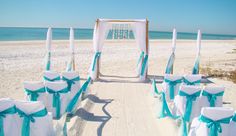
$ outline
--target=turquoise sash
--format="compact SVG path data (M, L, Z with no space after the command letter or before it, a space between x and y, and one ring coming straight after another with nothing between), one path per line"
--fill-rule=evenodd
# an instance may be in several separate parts
M63 89L59 91L56 91L49 88L46 88L47 92L51 94L53 94L53 107L56 108L56 119L59 119L60 117L60 113L61 103L60 94L62 93L66 93L70 91L66 88Z
M44 80L49 81L51 82L60 80L60 76L56 77L52 79L49 78L45 76L43 76Z
M183 79L184 83L188 85L194 85L202 83L201 82L201 80L198 80L191 82L184 78Z
M225 118L215 121L209 118L202 115L199 117L199 119L200 121L206 123L207 127L210 129L209 136L218 136L218 133L222 133L222 130L221 123L225 124L229 124L230 121L232 117L233 116Z
M35 117L43 117L47 115L47 111L46 108L43 109L37 112L29 114L27 114L19 109L17 107L16 110L17 112L22 119L23 116L23 122L21 131L21 135L24 136L30 136L30 122L34 123L35 121Z
M51 52L48 52L47 56L46 65L46 70L49 71L50 70L51 62Z
M68 86L68 90L71 91L71 88L72 84L75 84L75 81L79 81L80 79L80 77L79 76L72 79L69 79L63 76L62 79L63 80L67 82Z
M144 56L144 52L142 51L138 60L137 66L137 68L143 58Z
M145 55L143 63L142 63L141 76L145 75L144 74L147 63L148 59L148 55Z
M154 91L155 94L159 94L159 92L156 86L156 82L155 79L153 79L152 84Z
M235 113L232 119L232 121L236 122L236 113Z
M223 96L224 92L224 91L214 94L211 94L204 90L203 89L202 95L207 97L209 104L210 102L210 107L215 107L215 102L218 96Z
M30 90L26 88L25 89L26 92L29 97L30 95L30 101L37 101L39 94L40 93L44 93L45 91L45 87L35 90Z
M92 71L96 70L95 69L95 65L97 61L97 59L101 56L101 52L96 52L93 60Z
M162 106L161 111L159 115L159 118L169 117L175 119L179 118L177 117L179 116L174 116L170 111L166 101L165 94L164 92L160 92L162 101Z
M180 96L182 96L186 97L187 102L186 103L185 112L183 118L184 116L185 121L190 121L190 118L192 110L192 102L196 100L196 98L200 96L200 91L197 92L190 95L180 90L179 93Z
M168 74L174 73L173 72L173 67L175 56L175 55L176 54L172 53L169 59L167 64L165 73Z
M199 74L199 56L198 58L195 62L192 72L192 74Z
M74 108L74 107L79 99L79 98L82 93L82 92L86 91L89 84L91 80L91 78L90 76L87 80L82 86L76 94L69 103L66 109L67 112L72 112Z
M14 106L12 107L11 107L2 111L0 111L0 136L4 136L4 124L3 120L6 116L8 114L15 114L16 113L15 106Z
M175 92L175 86L183 81L181 80L183 79L180 79L173 81L166 79L163 80L169 85L170 97L170 99L173 100L175 96L174 90Z

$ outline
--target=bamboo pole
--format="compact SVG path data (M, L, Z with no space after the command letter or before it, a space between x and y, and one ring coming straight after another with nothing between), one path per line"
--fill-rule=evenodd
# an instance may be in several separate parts
M147 56L149 53L149 42L148 29L149 22L146 18L146 50ZM147 78L148 72L148 62L147 64L145 76L145 78Z
M100 64L99 66L100 61L100 57L98 57L97 62L97 74L96 78L99 78L100 68ZM96 30L97 30L99 23L99 19L97 19L96 22Z

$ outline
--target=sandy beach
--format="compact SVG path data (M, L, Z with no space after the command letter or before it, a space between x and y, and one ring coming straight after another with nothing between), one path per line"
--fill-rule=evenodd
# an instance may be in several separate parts
M82 127L80 126L80 130L79 135L89 136L100 135L109 136L107 135L119 136L160 135L174 135L175 131L175 127L169 127L171 131L167 131L160 129L164 126L171 126L170 120L157 120L155 110L155 100L150 92L151 87L151 83L139 83L135 70L137 61L139 57L139 50L134 40L120 41L111 41L107 40L103 48L101 63L101 79L93 83L90 88L93 95L90 95L92 105L88 110L81 108L76 114L74 118L79 118L83 120ZM10 41L8 42L0 42L0 97L10 97L14 99L25 99L22 81L27 81L42 80L42 73L44 69L45 41ZM201 68L209 68L213 70L217 70L232 71L236 69L236 40L202 40L201 61ZM150 45L148 71L148 76L150 79L157 78L164 75L165 67L171 51L171 40L150 40ZM176 57L174 65L174 74L182 75L191 73L196 54L196 41L190 40L177 40ZM93 52L92 40L75 41L75 54L76 70L80 75L83 83L88 75L88 70L92 60ZM66 70L66 62L69 61L70 56L68 41L62 41L58 40L52 42L52 70L60 72ZM222 85L226 87L225 95L223 96L224 106L236 108L235 90L236 84L228 80L216 78L208 78L218 85ZM157 89L161 89L159 83Z

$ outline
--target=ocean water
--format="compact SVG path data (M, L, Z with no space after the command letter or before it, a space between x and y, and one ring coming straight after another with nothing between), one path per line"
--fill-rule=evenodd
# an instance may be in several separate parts
M34 40L45 40L46 38L47 28L33 28L13 27L0 27L0 41L15 41ZM69 39L69 28L53 28L53 39L56 40L65 40ZM93 29L75 29L75 39L92 39L93 35ZM216 40L229 40L236 39L236 35L227 35L207 34L203 34L201 39ZM172 32L171 32L150 31L149 32L149 39L171 39L172 37ZM196 39L197 35L196 33L186 33L178 32L177 39ZM108 36L108 40L112 38L112 32L109 32ZM134 37L131 31L130 35L130 39L134 38Z

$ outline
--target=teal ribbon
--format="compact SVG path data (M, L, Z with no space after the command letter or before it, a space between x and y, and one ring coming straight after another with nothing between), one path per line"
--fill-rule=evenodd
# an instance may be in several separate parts
M180 90L179 93L180 96L182 96L186 97L187 101L186 103L185 112L183 118L184 116L185 121L190 121L190 118L192 110L192 102L196 100L196 98L200 96L200 91L197 92L190 95Z
M24 136L30 136L30 125L31 121L33 123L35 122L35 118L38 117L43 117L47 115L47 111L46 108L43 109L34 113L28 114L27 114L19 109L17 107L16 110L20 117L23 118L23 122L21 131L21 135Z
M202 83L201 82L201 80L197 80L192 82L189 81L185 78L183 78L183 82L188 85L194 85Z
M175 56L175 55L176 54L172 53L169 59L167 64L165 73L167 74L171 74L173 71L173 67Z
M215 121L209 118L202 115L199 117L199 119L200 121L206 123L207 127L210 129L209 136L218 136L218 133L222 133L222 130L221 123L225 124L229 124L230 121L232 117L233 116L225 118Z
M51 62L51 52L48 52L47 56L46 65L46 70L49 71L50 70Z
M101 52L96 52L94 57L93 62L92 71L96 70L95 69L95 65L97 61L98 57L99 58L101 54Z
M0 136L4 136L4 118L5 118L7 114L15 114L16 113L15 106L11 107L2 111L0 111Z
M215 102L218 96L223 96L224 92L224 91L214 94L208 93L207 91L203 90L202 95L207 97L209 104L210 102L210 107L215 107Z
M195 62L192 72L192 74L199 74L199 56L198 58Z
M142 63L141 76L143 76L145 71L146 66L148 59L148 55L145 55L143 63Z
M25 87L25 92L26 92L29 97L30 95L30 101L37 101L38 97L39 97L39 93L44 93L45 91L45 87L35 90L30 90L26 88Z
M181 136L188 136L188 130L187 123L183 117L179 117L181 118L181 128L182 132Z
M45 76L43 76L44 80L49 81L51 82L60 80L60 76L56 77L52 79L49 78Z
M72 84L75 84L75 82L80 80L80 77L79 76L72 79L69 79L63 76L62 79L63 80L67 82L68 86L68 90L71 91L71 88Z
M159 94L159 92L156 86L156 82L155 79L153 79L152 84L154 91L155 94Z
M175 119L180 118L178 116L174 116L170 111L169 106L168 108L167 102L165 97L165 93L164 92L160 92L162 101L162 106L161 111L159 115L159 118L169 117Z
M65 88L61 90L57 91L53 90L49 88L46 88L47 92L53 95L53 107L56 108L56 119L59 119L60 117L61 102L60 95L62 93L67 93L69 91L68 88Z
M236 122L236 113L235 113L232 119L232 121Z
M182 82L182 79L180 79L173 81L166 79L163 80L169 85L170 95L170 99L173 100L175 96L174 94L175 88L176 85Z
M144 51L142 51L138 60L137 66L137 68L140 63L144 56Z
M86 91L88 86L91 81L91 77L90 76L87 80L82 86L76 94L69 103L66 109L67 112L72 112L76 104L79 99L79 98L83 91L84 93Z
M70 59L70 61L67 65L66 71L71 71L72 69L72 61Z

